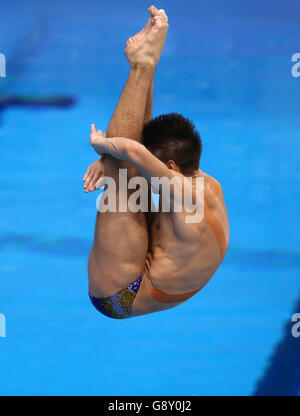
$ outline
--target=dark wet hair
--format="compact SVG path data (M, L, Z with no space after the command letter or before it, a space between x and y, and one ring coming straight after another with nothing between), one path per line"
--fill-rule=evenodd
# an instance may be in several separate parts
M151 151L156 157L165 163L172 159L180 169L181 173L186 175L192 173L199 168L200 159L202 150L202 141L200 136L193 123L188 119L177 113L170 113L161 115L153 119L144 125L142 133L142 142L147 149Z

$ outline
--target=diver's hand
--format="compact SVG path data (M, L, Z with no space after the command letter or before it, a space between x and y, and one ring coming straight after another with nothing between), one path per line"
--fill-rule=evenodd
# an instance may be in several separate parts
M87 170L83 178L84 184L84 189L85 193L91 192L101 188L102 186L102 182L104 175L104 169L103 162L99 159L90 165Z
M111 149L110 141L111 140L107 139L105 134L100 130L96 130L95 124L92 124L91 126L90 143L91 145L98 154L101 155L105 153L109 153L110 147Z
M122 137L108 137L100 130L96 130L95 124L92 124L91 127L90 144L98 154L102 155L107 154L112 156L120 160L130 161L131 156L135 149L137 145L145 147L131 139Z

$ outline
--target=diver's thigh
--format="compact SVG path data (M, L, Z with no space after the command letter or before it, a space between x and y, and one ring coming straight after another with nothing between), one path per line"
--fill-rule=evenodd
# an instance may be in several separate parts
M162 303L156 300L152 295L154 289L152 284L150 280L147 275L147 272L145 272L138 292L133 303L132 307L131 316L138 316L159 311L166 310L178 306L179 304L178 302L174 303Z
M112 294L136 280L143 273L148 245L148 232L144 213L140 212L136 213L126 212L128 213L98 213L96 223L96 232L94 244L91 251L89 262L89 288L93 296L107 296Z
M145 265L146 256L148 247L148 231L145 213L141 212L131 212L127 207L126 212L119 212L119 201L125 202L128 208L128 200L133 191L128 189L128 184L125 178L125 188L119 185L121 180L119 173L120 166L119 161L111 157L105 156L104 161L104 175L114 180L115 186L111 188L115 198L115 212L108 211L104 212L97 212L94 242L89 261L89 284L90 290L94 296L105 296L110 295L136 280L143 272ZM133 173L138 174L134 168L127 173L128 180Z

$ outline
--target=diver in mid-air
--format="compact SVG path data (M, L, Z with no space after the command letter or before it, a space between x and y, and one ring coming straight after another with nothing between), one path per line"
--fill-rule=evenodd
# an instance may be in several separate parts
M89 295L94 306L102 313L113 318L128 318L174 307L189 299L206 285L221 264L229 245L229 224L221 186L216 180L199 169L202 146L201 138L191 121L176 113L165 114L152 119L153 88L154 76L165 42L169 22L164 11L151 6L149 10L152 16L142 31L127 41L125 53L131 68L128 79L105 134L91 125L90 144L101 157L89 167L84 177L85 192L93 191L104 184L100 181L105 177L112 178L118 185L120 169L127 169L127 180L137 177L143 177L150 183L152 178L166 178L174 183L170 195L170 213L162 210L162 197L161 193L158 212L147 212L121 209L97 213L94 242L89 259ZM181 210L175 209L175 190L176 186L195 201L198 197L196 190L197 178L202 178L204 183L203 200L204 214L200 221L186 221L186 211L183 203ZM134 191L129 189L125 196L115 186L117 202L125 198L127 203Z

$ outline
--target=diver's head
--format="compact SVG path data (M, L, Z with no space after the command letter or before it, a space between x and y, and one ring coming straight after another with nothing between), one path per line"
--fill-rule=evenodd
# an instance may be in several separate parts
M188 119L177 113L171 113L158 116L150 121L144 126L142 134L142 142L146 148L159 159L166 164L169 169L175 170L187 176L191 175L198 170L202 149L202 142L200 136L192 122Z

